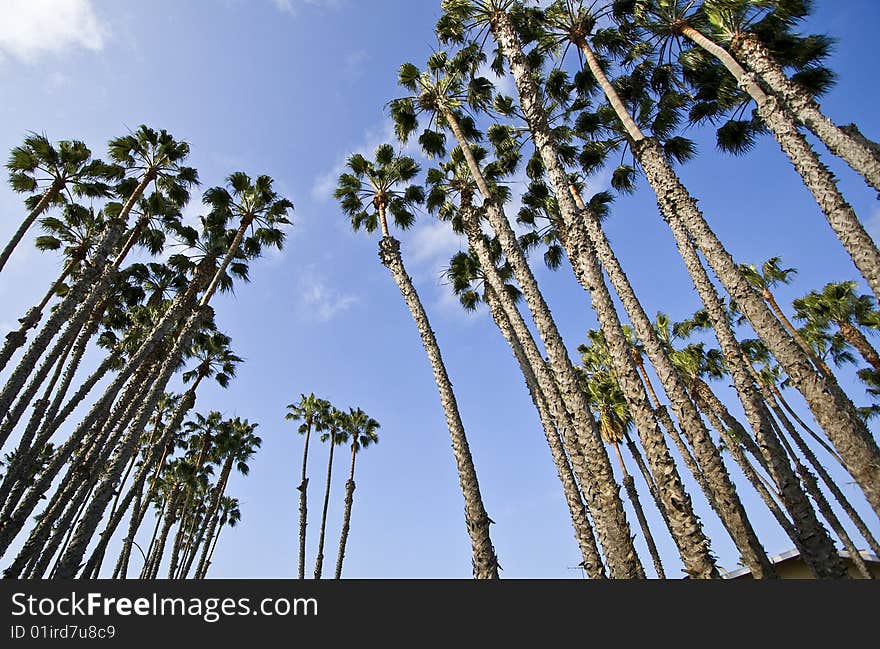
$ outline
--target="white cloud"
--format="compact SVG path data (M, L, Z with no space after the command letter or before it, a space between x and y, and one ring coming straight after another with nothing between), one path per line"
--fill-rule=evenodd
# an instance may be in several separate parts
M0 52L31 64L43 54L52 54L78 47L99 52L103 47L107 29L95 13L91 0L2 0L2 20L0 24Z
M296 14L298 9L303 6L310 6L322 8L335 8L341 5L343 0L272 0L274 5L281 11L292 14Z
M301 314L309 319L322 323L330 320L337 315L349 309L359 302L359 297L343 294L329 286L325 278L319 274L313 266L308 266L299 273L297 296L298 300L298 306Z
M317 176L312 185L311 193L314 200L321 202L326 202L332 199L339 175L344 172L347 159L352 153L359 152L370 158L376 148L382 143L392 143L398 151L417 158L421 157L417 144L413 138L405 146L401 146L396 137L393 123L390 118L380 125L367 129L358 145L351 147L347 153L339 158L334 166L328 171Z

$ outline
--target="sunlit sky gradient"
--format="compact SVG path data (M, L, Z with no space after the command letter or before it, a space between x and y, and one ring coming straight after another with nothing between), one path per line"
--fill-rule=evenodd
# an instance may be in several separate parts
M223 0L127 2L80 0L0 0L0 151L7 152L30 130L43 131L53 140L80 138L102 157L107 140L145 123L188 141L205 190L235 170L273 175L279 191L295 203L294 223L285 250L253 263L252 283L216 300L219 326L232 337L234 350L246 360L228 391L207 384L198 397L198 411L216 409L258 422L263 444L247 478L233 477L228 492L242 501L242 524L222 534L211 577L290 577L295 575L297 540L297 491L302 439L284 418L285 405L312 391L341 407L359 406L381 422L380 445L367 449L359 459L352 527L345 566L346 577L470 577L471 560L456 472L436 388L416 329L394 283L377 258L377 237L352 232L331 195L347 154L371 151L392 134L385 104L397 95L396 70L403 61L421 64L436 45L432 30L440 9L436 0ZM438 336L472 448L503 577L578 578L580 557L561 490L537 417L508 348L485 313L464 314L441 277L445 262L465 244L444 225L423 214L414 229L402 235L404 260L414 278ZM747 158L735 159L716 153L711 132L695 130L702 157L680 171L715 228L739 261L762 262L774 254L800 270L794 283L777 291L782 304L828 282L858 277L805 188L772 139L765 137ZM649 314L661 310L680 320L698 308L698 300L650 193L642 189L614 204L607 231ZM870 0L820 1L808 27L840 38L830 65L841 75L837 87L822 101L827 113L839 123L858 122L867 136L880 137L875 44L880 5ZM60 268L59 258L35 251L29 237L0 276L0 329L4 334L39 297ZM572 352L596 324L586 296L565 268L554 274L536 263L537 276ZM876 233L880 210L873 194L851 171L823 154L855 209ZM310 454L309 569L314 559L327 450L316 444ZM736 569L738 556L695 484L687 480L722 567ZM766 550L775 555L792 546L747 485L742 490ZM325 566L335 558L347 461L335 466ZM0 240L6 241L24 214L20 198L4 186L0 191ZM680 563L652 505L648 506L670 577L681 576ZM842 373L858 404L866 401L849 368ZM855 485L845 489L862 511L868 511ZM185 212L195 218L202 208L196 200ZM735 410L727 387L717 386Z

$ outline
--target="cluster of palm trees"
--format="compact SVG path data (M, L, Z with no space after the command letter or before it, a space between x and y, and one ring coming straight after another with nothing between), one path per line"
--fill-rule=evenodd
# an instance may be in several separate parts
M876 398L880 360L865 334L877 328L876 298L880 296L880 252L806 135L813 134L830 155L844 160L874 190L880 189L880 149L853 125L838 126L825 115L817 99L830 87L834 74L823 65L831 39L796 31L811 9L809 0L557 0L549 4L516 0L443 0L436 33L440 43L423 68L406 62L397 75L405 94L389 103L400 144L415 142L431 163L422 183L420 164L388 143L380 146L372 159L354 154L335 192L354 229L381 230L379 256L397 284L419 330L439 389L458 469L476 578L497 578L499 569L473 459L440 349L389 225L410 228L421 205L467 239L468 249L452 258L447 275L466 309L484 302L520 366L556 465L588 577L641 578L646 575L607 448L614 447L625 489L659 576L664 567L619 444L627 445L689 577L719 578L719 567L680 467L685 467L755 578L777 577L737 488L722 450L745 476L817 578L841 578L847 574L834 537L848 550L861 577L870 577L857 540L841 520L841 510L874 552L880 551L874 535L818 458L829 458L849 474L875 515L880 515L880 449L866 422L875 406L857 407L825 360L846 364L856 351L869 365L858 373ZM855 282L832 284L795 302L793 311L805 325L796 329L770 291L793 272L772 259L759 268L734 261L675 168L696 155L687 127L711 124L721 151L742 155L765 133L778 142L873 295L859 295ZM616 192L634 192L642 175L657 199L657 214L668 226L704 308L681 323L648 316L602 226ZM588 296L599 323L574 363L539 286L529 258L537 252L553 270L567 263ZM741 422L710 387L721 376L733 386L745 416ZM610 168L612 190L587 195L588 178ZM782 386L799 395L815 422L806 422L782 395ZM510 183L524 177L528 185L518 212L512 213ZM486 75L513 80L514 98Z
M304 436L304 445L301 476L301 481L297 489L299 493L299 534L298 579L305 579L307 523L307 496L309 480L307 476L308 454L312 433L320 434L320 441L328 443L329 447L326 479L323 502L319 537L314 570L314 579L321 579L323 573L324 545L331 486L334 452L335 446L350 443L351 453L349 475L345 485L344 510L334 577L340 580L350 527L354 493L356 486L354 477L357 456L362 449L378 442L379 423L360 408L350 408L347 412L334 407L328 400L317 397L313 392L308 395L302 394L299 402L287 405L286 421L301 422L297 429L298 433Z
M282 247L291 203L274 192L272 178L237 172L203 194L204 213L197 225L186 223L182 214L199 179L196 169L185 165L191 147L165 131L144 127L108 142L108 162L96 159L83 141L51 142L45 135L31 134L11 154L7 165L13 190L26 194L27 215L1 256L5 265L29 230L39 223L38 249L60 252L62 270L37 303L20 318L21 327L7 334L0 355L3 382L0 388L0 445L7 446L0 483L0 555L11 555L4 577L98 577L113 534L125 534L115 575L125 577L137 533L152 504L157 506L156 527L140 576L158 577L168 536L176 524L168 577L205 576L221 529L240 520L238 502L224 493L233 467L246 473L246 460L260 444L252 423L239 419L223 420L218 412L185 421L195 406L198 388L211 378L225 388L241 359L232 352L230 338L218 330L210 302L217 293L230 290L235 280L247 281L249 265L269 247ZM188 385L180 395L167 392L175 376ZM213 484L210 477L217 466L220 474ZM128 531L121 523L130 512Z

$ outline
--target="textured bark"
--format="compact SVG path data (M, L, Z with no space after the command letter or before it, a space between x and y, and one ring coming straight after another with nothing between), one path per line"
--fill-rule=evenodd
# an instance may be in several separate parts
M207 573L210 568L215 550L219 540L220 535L227 521L226 513L224 512L223 516L220 518L216 533L210 545L211 546L201 573L196 575L197 580L206 578Z
M848 322L837 322L841 334L847 342L857 350L867 363L871 365L875 371L880 372L880 356L875 349L861 331L855 326Z
M234 460L231 455L224 464L218 484L214 491L214 496L211 505L205 515L206 525L199 530L199 537L196 543L197 547L200 544L203 538L210 540L214 535L217 523L217 515L222 497L225 492ZM206 569L207 554L209 550L207 541L203 547L195 575L203 575Z
M310 419L307 423L307 428L305 436L302 467L301 482L297 489L300 493L299 500L299 546L298 569L298 579L305 579L306 540L307 522L307 490L308 486L307 469L307 459L311 433L312 433L313 421Z
M351 514L353 503L353 497L356 486L354 478L356 455L356 447L352 444L352 451L349 480L346 483L346 493L344 501L344 508L343 521L340 536L340 541L335 572L334 579L341 579L342 568L348 536L349 535Z
M752 379L748 362L730 325L727 312L693 246L686 237L676 237L679 241L679 248L703 303L712 322L714 332L750 426L755 433L757 445L704 382L698 382L696 388L711 409L733 424L728 426L739 433L740 440L756 457L771 477L787 511L791 514L797 535L796 543L801 550L802 559L821 577L838 578L845 570L830 536L821 523L791 466L772 425L772 418ZM735 459L742 467L742 461L734 454Z
M507 59L519 93L520 102L534 142L556 195L563 219L563 242L579 281L588 292L610 351L615 374L627 401L631 414L645 446L652 470L671 480L659 487L661 494L671 488L669 499L685 498L677 503L687 509L690 503L683 489L659 427L654 417L647 394L629 354L625 336L602 274L593 244L582 223L578 208L569 192L568 178L559 160L538 87L508 15L498 12L491 23L492 32ZM702 534L698 520L691 510L685 528L678 529L674 536L688 571L696 576L712 576L717 574L708 552L708 541Z
M877 297L880 298L880 252L852 209L840 192L833 174L820 160L802 133L798 130L795 116L786 106L784 102L792 98L784 96L768 95L760 86L757 72L748 72L725 50L692 28L686 27L681 32L704 49L717 57L739 84L756 101L758 113L792 163L819 205L830 225ZM769 74L767 69L759 64L755 39L747 39L750 44L741 48L740 55L752 64L757 64L762 74ZM870 152L865 150L865 160L877 164Z
M177 337L170 351L163 358L158 377L152 383L149 393L135 415L129 432L123 444L117 449L84 517L72 538L70 546L59 564L57 573L59 578L72 578L79 566L88 545L114 492L114 488L128 460L136 451L138 442L149 417L154 411L169 381L195 334L204 323L210 321L214 311L208 306L202 306L190 317Z
M661 559L647 520L643 511L634 480L631 475L625 475L623 481L624 487L635 512L646 541L658 578L662 579L666 578Z
M754 72L785 105L803 125L821 140L832 153L847 162L850 167L862 176L870 187L880 192L880 160L868 141L837 125L823 113L819 104L806 90L787 77L784 71L761 42L753 34L741 33L731 41L731 49L738 59Z
M410 277L406 271L401 257L399 241L389 236L380 240L379 255L381 261L389 270L398 286L416 324L434 374L451 439L459 477L460 486L465 502L465 518L472 545L473 569L474 577L480 579L498 579L498 561L491 541L489 529L490 521L485 509L480 491L478 479L455 397L437 341L425 311Z
M572 425L552 377L538 351L537 346L518 310L513 319L507 314L517 307L511 300L497 297L506 293L497 293L487 285L486 300L493 318L502 334L510 346L524 376L527 387L538 412L562 486L583 560L583 567L589 579L605 578L605 571L588 514L571 465L580 466L580 475L585 475L584 458L569 436L569 448L573 456L570 464L566 451L565 436L556 427ZM492 284L502 283L489 257L489 265L483 271L485 275L493 274ZM484 240L480 239L478 244L482 249L479 254L488 256L488 250ZM540 365L539 372L535 371L535 363ZM558 415L554 420L554 409ZM556 405L550 406L551 401Z
M326 522L329 504L329 500L331 485L332 468L335 444L335 441L331 431L331 436L329 439L330 446L325 489L317 553L314 574L314 579L318 580L322 578L323 552L326 528Z
M181 493L178 486L169 498L169 501L159 534L152 545L152 551L148 557L148 562L141 574L141 579L155 579L161 566L163 558L165 547L170 530L176 519L176 515L177 507Z
M785 438L781 430L777 428L777 433L789 456L793 461L806 489L817 505L822 515L850 554L851 558L862 578L873 579L873 575L867 566L861 554L842 524L821 490L815 476L801 461ZM839 573L835 575L824 575L820 578L842 579L848 577L847 568L837 554L837 561L840 565Z
M754 329L763 340L797 389L802 393L818 423L825 431L876 512L880 513L880 451L852 403L832 378L817 375L808 358L790 337L759 295L740 272L733 259L711 229L691 196L675 174L656 140L646 139L634 144L633 148L658 198L664 218L673 230L677 240L688 240L690 235L726 289L743 311Z
M52 183L44 192L39 202L27 216L13 235L11 239L0 253L0 272L5 266L5 265L17 246L34 223L58 195L65 185L67 181L63 178L57 178Z
M782 409L771 391L768 395L768 402L778 421L782 423L783 429L779 433L781 438L785 443L785 432L789 435L799 450L817 473L843 510L851 520L874 553L880 557L880 545L864 521L849 501L837 483L830 475L818 459ZM788 451L792 457L794 452Z

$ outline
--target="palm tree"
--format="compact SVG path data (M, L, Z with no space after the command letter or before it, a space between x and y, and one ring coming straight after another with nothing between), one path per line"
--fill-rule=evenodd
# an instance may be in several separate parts
M791 276L798 272L793 268L780 268L780 257L773 257L765 262L759 271L754 265L740 264L740 269L753 286L761 292L762 296L786 329L811 358L819 369L828 375L832 375L831 370L823 360L817 356L811 345L805 340L803 336L792 324L776 300L771 290L776 285L789 283Z
M219 540L220 534L223 528L228 525L230 528L234 528L241 520L241 514L238 500L232 497L224 496L221 500L220 507L218 512L219 520L216 533L210 545L210 550L207 556L204 568L200 578L205 578L212 562L214 551Z
M353 503L353 495L356 487L354 477L356 457L360 450L378 442L379 440L377 432L381 425L376 420L370 417L360 408L355 409L350 408L344 420L345 431L351 440L351 461L349 478L346 484L345 507L335 574L335 579L341 578L343 560L350 527L351 512Z
M226 489L233 465L240 474L245 475L249 473L248 461L256 452L262 444L261 438L253 434L258 425L236 417L228 421L222 434L217 437L216 450L219 458L223 458L223 465L216 485L213 492L211 502L206 512L196 540L195 548L205 539L195 573L196 578L205 578L207 556L210 550L208 541L214 537L218 523L217 512ZM184 566L181 575L186 578L195 553L190 554L189 565Z
M404 266L399 241L389 234L387 216L389 212L398 228L407 229L414 221L413 207L423 202L425 193L421 187L410 183L419 173L419 167L412 158L395 154L392 145L383 144L376 149L374 162L359 154L351 155L347 165L350 173L341 174L335 195L341 201L342 209L350 217L353 230L363 228L372 233L379 226L383 235L380 244L380 260L390 271L414 319L434 373L452 442L461 487L465 502L466 522L472 545L474 577L479 578L498 578L498 563L489 533L490 521L484 506L474 465L454 394L436 338L417 292Z
M832 335L831 327L836 327L837 331L846 343L859 352L862 357L875 371L880 372L880 356L861 329L875 330L880 329L880 313L877 309L875 299L869 295L857 295L855 281L835 283L828 283L821 292L813 291L806 296L794 301L795 317L807 323L807 327L828 337Z
M299 579L305 579L305 559L307 512L307 489L308 485L307 470L307 461L310 438L312 431L321 432L325 430L330 407L330 403L311 394L307 396L303 394L299 403L287 405L288 412L285 416L285 420L300 421L304 422L298 427L298 432L305 436L301 478L301 482L297 489L300 493L299 514L300 518L298 575Z
M780 37L782 31L808 15L811 3L778 3L774 6L764 7L756 2L706 2L705 12L721 41L728 43L731 52L752 71L757 74L760 79L793 114L796 118L825 144L831 152L845 161L876 190L880 192L880 164L869 142L855 128L839 127L825 115L810 89L797 76L789 78L785 73L782 63L768 46L774 39L787 40ZM825 51L829 45L829 39L819 36L809 37L811 47ZM770 16L761 15L769 9L773 12ZM763 42L762 37L771 39L769 43Z
M21 145L12 150L6 166L9 172L9 181L13 191L32 194L25 202L29 213L0 254L0 272L4 267L14 250L37 219L52 205L66 202L65 192L73 195L93 198L108 197L111 191L107 182L118 176L120 169L91 158L91 152L82 141L61 141L55 147L44 134L30 133Z
M656 34L668 38L683 36L721 62L738 84L756 103L759 117L772 133L810 190L832 228L876 295L880 298L880 251L838 188L833 174L821 161L803 134L798 130L795 116L785 104L785 96L765 92L755 74L747 72L733 56L718 43L705 35L700 29L711 31L719 41L739 44L738 51L755 65L757 53L763 49L764 60L756 63L759 70L766 71L769 55L756 38L742 37L756 16L750 10L754 4L744 0L724 0L699 4L692 1L678 0L635 0L636 14L647 19L640 21ZM826 119L826 123L860 150L863 160L871 164L874 174L871 179L880 189L880 164L868 150L857 145ZM780 77L788 82L784 74Z
M472 117L464 112L467 106L478 108L487 106L490 98L487 79L476 79L466 83L462 75L474 66L474 52L466 49L450 59L442 51L431 56L424 74L412 63L401 65L398 82L416 96L395 100L391 106L399 139L406 141L418 128L418 117L421 112L430 115L430 121L451 129L463 153L470 173L483 197L487 218L499 240L504 254L510 264L546 348L561 394L565 397L583 453L591 468L591 482L586 490L590 508L596 515L596 524L602 546L609 555L611 573L614 578L636 578L644 574L629 532L628 524L608 457L586 399L579 387L575 370L554 320L515 235L470 145L479 136ZM445 135L425 128L418 140L429 155L442 153ZM469 238L483 268L489 268L493 262L481 251L480 244ZM499 295L504 289L497 282L493 289Z
M321 521L321 525L314 574L314 579L321 579L324 556L323 552L330 492L334 451L335 446L344 444L347 440L351 426L346 413L331 407L327 414L326 425L326 431L321 436L321 442L329 442L329 450L327 474Z
M699 248L725 288L786 371L792 383L804 396L814 415L846 462L848 469L865 492L874 509L880 513L880 451L852 403L833 378L817 375L808 356L787 333L781 324L736 265L732 257L711 229L693 198L678 177L660 143L654 138L647 137L634 120L600 63L590 43L598 18L579 4L556 3L548 13L561 32L560 38L577 46L584 57L590 72L602 89L617 118L625 129L633 151L657 197L664 219L670 227L698 292L712 285L694 249ZM700 295L707 307L717 300L707 293ZM714 322L717 331L723 329L723 320ZM773 571L766 561L763 569Z

